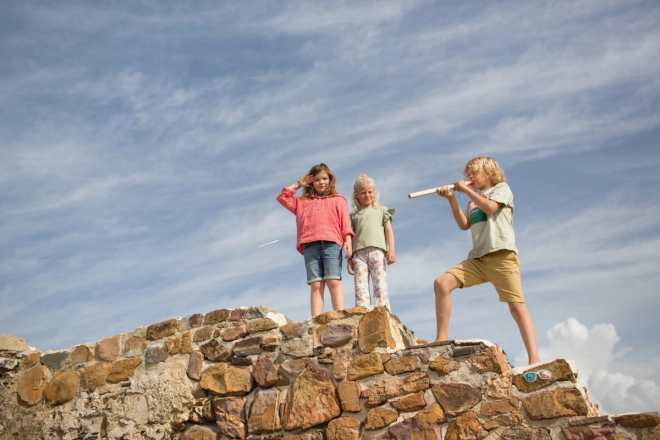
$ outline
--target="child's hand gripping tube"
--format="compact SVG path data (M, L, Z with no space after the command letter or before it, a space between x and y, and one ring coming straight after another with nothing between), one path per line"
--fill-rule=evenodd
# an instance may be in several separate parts
M455 186L452 184L444 186L438 188L434 188L426 190L408 194L408 198L410 198L410 199L429 195L434 194L435 194L437 189L444 188L450 189L450 190L454 188L454 187ZM468 185L472 185L474 181L470 180L468 180L464 182Z

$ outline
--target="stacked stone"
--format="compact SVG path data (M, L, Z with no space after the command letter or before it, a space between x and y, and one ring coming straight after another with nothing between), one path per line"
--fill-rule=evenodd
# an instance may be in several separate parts
M420 345L412 332L384 308L358 308L329 312L296 324L267 306L218 310L163 322L67 350L45 353L28 350L24 339L0 336L0 370L3 388L0 397L0 437L83 439L112 438L134 439L276 439L284 437L296 439L516 439L660 439L660 413L651 413L598 417L598 410L577 382L576 366L562 359L522 369L512 369L500 348L484 340L460 341Z

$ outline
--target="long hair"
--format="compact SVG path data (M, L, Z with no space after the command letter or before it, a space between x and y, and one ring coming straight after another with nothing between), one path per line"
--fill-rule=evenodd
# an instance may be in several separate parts
M496 185L499 183L506 181L506 177L503 171L495 160L489 157L482 156L480 157L474 158L467 162L463 171L465 178L468 178L468 169L471 165L476 171L481 171L490 181L492 185Z
M325 195L329 195L336 194L336 180L334 175L326 164L320 162L320 164L313 166L310 170L308 174L315 176L321 172L325 171L329 177L329 183L325 191ZM313 198L315 195L315 191L312 184L308 187L304 188L302 195L303 198Z
M379 193L376 189L374 180L370 177L364 174L360 174L356 179L354 183L354 190L352 196L352 200L354 211L359 211L362 207L358 198L358 191L359 187L366 184L374 186L374 199L371 207L377 208L379 205Z

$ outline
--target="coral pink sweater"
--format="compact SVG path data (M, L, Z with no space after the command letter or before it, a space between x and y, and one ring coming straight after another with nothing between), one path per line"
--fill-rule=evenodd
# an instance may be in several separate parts
M297 237L296 248L302 255L303 251L303 244L321 240L334 242L343 247L344 239L347 235L355 237L351 227L347 201L343 196L337 194L320 197L306 198L296 197L294 190L284 187L276 200L296 216Z

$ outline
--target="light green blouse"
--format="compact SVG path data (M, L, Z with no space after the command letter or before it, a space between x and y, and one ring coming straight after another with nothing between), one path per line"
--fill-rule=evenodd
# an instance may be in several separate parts
M388 245L385 237L384 226L387 222L392 220L392 216L395 212L395 208L388 208L384 206L380 206L377 208L370 207L361 209L350 214L351 224L353 231L356 235L353 244L353 252L368 247L376 247L386 251L388 250Z

